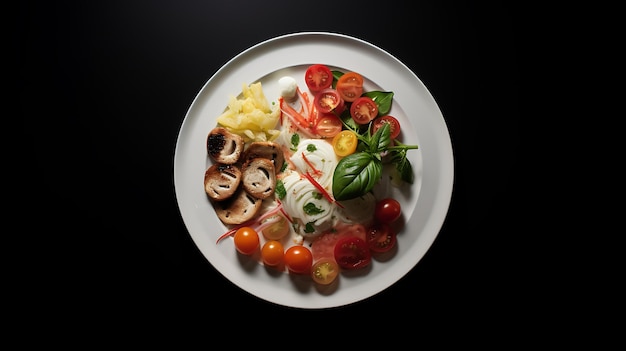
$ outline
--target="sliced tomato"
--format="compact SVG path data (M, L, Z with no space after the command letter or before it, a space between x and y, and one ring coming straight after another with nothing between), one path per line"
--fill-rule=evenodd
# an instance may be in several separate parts
M311 270L311 273L313 281L319 284L328 285L335 281L340 272L340 269L337 263L331 258L324 258L314 263Z
M356 99L351 105L350 110L350 114L353 120L357 123L363 125L368 123L376 118L378 114L378 106L372 98L365 96L361 96Z
M315 132L319 135L324 138L331 138L341 132L343 126L342 122L340 118L334 114L330 113L319 115L315 127Z
M393 248L396 244L396 234L393 230L388 224L384 223L374 223L368 228L367 237L367 241L369 248L372 252L381 253L386 252Z
M331 71L326 65L320 64L315 64L308 67L305 73L305 82L307 86L311 92L318 92L324 89L331 87L333 80L333 76Z
M345 102L352 102L362 95L363 91L363 77L359 73L353 72L347 72L337 79L336 89Z
M314 261L320 260L324 258L334 258L334 249L338 240L345 237L357 237L366 240L367 235L366 232L366 228L361 224L355 223L357 224L339 224L333 232L326 233L314 240L311 245L311 249Z
M401 131L400 128L400 124L398 120L394 117L390 115L384 115L386 116L381 116L375 119L372 125L371 132L373 135L385 123L389 124L390 128L390 139L396 139L399 135Z
M368 266L371 261L371 255L368 243L359 237L351 236L349 237L344 237L338 240L334 249L334 254L335 260L340 267L347 270L362 268Z
M318 112L322 114L334 112L334 113L339 114L345 110L345 103L338 92L338 91L332 88L327 88L315 94L314 101L314 106Z

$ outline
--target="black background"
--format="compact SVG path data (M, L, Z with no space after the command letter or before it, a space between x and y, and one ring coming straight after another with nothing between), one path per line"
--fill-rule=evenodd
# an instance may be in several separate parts
M246 315L255 321L272 315L274 328L289 315L324 315L337 319L356 312L377 315L404 313L411 318L439 323L466 323L479 316L493 322L528 313L532 293L524 252L532 217L518 204L525 193L521 122L525 112L524 89L527 41L521 29L526 22L524 7L493 3L436 1L336 2L324 5L272 0L259 2L159 1L125 1L34 3L22 1L12 23L11 39L18 49L10 52L16 63L20 95L17 99L22 136L27 148L27 188L35 194L19 207L27 216L23 226L40 234L27 244L27 257L47 253L45 263L33 268L29 280L42 292L42 307L61 309L80 318L111 316L133 321L157 320L172 324L171 313L184 320L188 317L216 318L216 308L234 311L218 318ZM455 186L448 216L433 246L415 268L394 285L375 296L351 305L323 311L290 309L263 301L234 286L210 265L194 244L178 212L173 182L173 160L179 128L195 96L210 77L232 57L251 46L276 36L301 31L327 31L350 35L365 40L391 53L418 75L437 101L449 128L455 159Z

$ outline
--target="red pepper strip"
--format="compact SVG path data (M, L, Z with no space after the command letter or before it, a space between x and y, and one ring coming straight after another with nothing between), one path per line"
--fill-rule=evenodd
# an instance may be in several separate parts
M280 206L280 210L281 212L286 218L290 223L293 223L293 221L287 212L285 211L283 205L282 207L282 202L278 199L276 199L276 200Z
M299 87L296 87L296 91L300 99L302 108L302 112L306 119L309 123L309 128L312 129L317 123L317 112L312 102L309 98L307 93L301 91Z
M312 130L306 126L310 125L307 121L303 120L304 117L292 108L289 104L285 103L281 103L281 109L282 115L286 115L299 130L309 138L318 138L318 136L314 134Z
M330 203L336 203L339 207L343 208L343 206L333 198L310 174L311 173L306 172L304 175L322 194Z
M299 127L306 128L310 127L309 122L307 117L303 115L299 112L294 109L289 103L285 102L285 100L282 96L280 99L280 107L281 111L294 119L297 123Z
M321 175L322 172L316 169L314 165L310 162L304 153L303 151L302 156L305 162L313 171L315 175Z

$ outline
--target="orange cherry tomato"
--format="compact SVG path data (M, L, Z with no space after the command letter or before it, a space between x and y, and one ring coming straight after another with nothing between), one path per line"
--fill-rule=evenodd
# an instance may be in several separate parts
M344 74L337 80L336 89L339 94L344 101L348 102L352 102L362 95L363 91L363 77L359 74L355 72L348 72Z
M289 247L285 252L284 255L284 262L286 266L291 273L302 274L310 274L313 261L312 252L306 247L302 245L297 245Z
M284 256L284 250L283 246L280 241L274 240L269 240L262 246L261 253L261 257L264 264L270 266L276 266L282 263Z
M251 255L258 249L260 244L260 240L257 231L250 227L241 227L235 232L234 237L234 244L237 251L245 255Z
M339 266L333 259L327 258L323 258L313 264L311 271L312 278L314 282L324 285L328 285L332 283L336 279L339 274L340 270Z
M284 217L280 215L276 215L277 219L270 217L268 221L276 221L262 230L263 236L269 240L277 240L281 239L287 235L290 230L290 226L288 220Z

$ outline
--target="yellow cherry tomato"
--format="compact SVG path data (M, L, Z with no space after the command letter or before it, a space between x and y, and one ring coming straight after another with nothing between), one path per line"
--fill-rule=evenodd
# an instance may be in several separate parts
M338 264L333 259L327 258L323 258L313 264L311 271L312 278L315 282L319 284L326 285L331 284L337 277L340 271Z
M290 225L287 219L281 215L277 215L275 219L274 217L268 219L268 221L276 221L267 227L262 230L263 236L269 240L278 240L284 237L289 233L290 229Z
M334 151L338 156L343 157L354 153L357 147L358 142L358 138L355 132L348 130L343 130L334 136L331 143L333 147Z
M254 228L248 227L241 227L235 232L234 237L234 244L237 251L245 255L252 255L258 248L260 244L260 240L258 234Z

